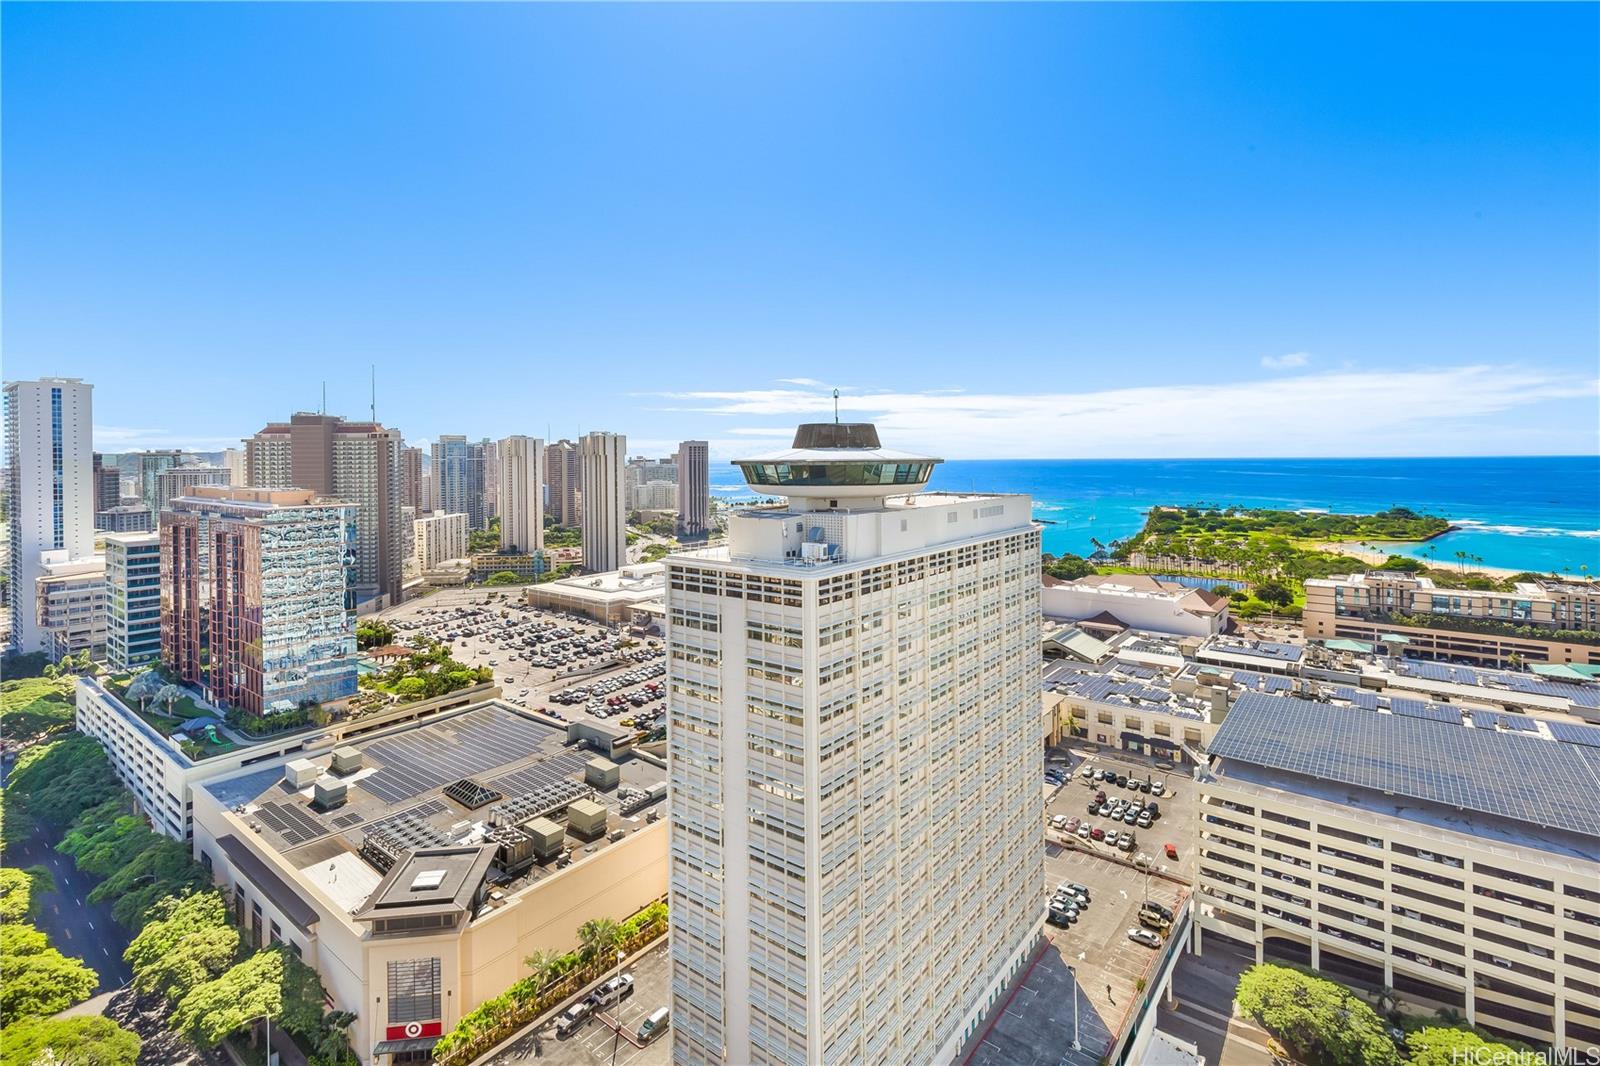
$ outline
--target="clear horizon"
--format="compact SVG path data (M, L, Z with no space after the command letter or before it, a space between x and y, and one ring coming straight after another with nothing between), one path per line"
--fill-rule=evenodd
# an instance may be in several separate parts
M631 454L664 454L681 439L710 439L715 459L784 446L795 422L830 417L837 387L844 418L876 421L887 446L966 459L1458 457L1600 454L1600 204L1599 8L1592 5L1108 6L10 5L3 42L5 377L78 376L95 383L97 448L223 447L328 395L329 412L366 417L369 365L378 364L377 416L416 444L446 433L571 437L596 428L627 433Z

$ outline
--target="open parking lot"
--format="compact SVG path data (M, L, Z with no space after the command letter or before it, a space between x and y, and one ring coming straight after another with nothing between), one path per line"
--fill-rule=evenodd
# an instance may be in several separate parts
M1047 839L1095 854L1111 855L1128 861L1141 854L1149 856L1155 871L1172 875L1192 884L1195 876L1198 805L1198 795L1191 777L1181 769L1165 770L1152 759L1122 751L1081 749L1071 751L1071 777L1046 803L1046 816L1053 825L1047 832ZM1160 814L1147 829L1107 815L1089 813L1089 803L1102 790L1108 802L1125 799L1131 807L1134 802L1159 804ZM1083 778L1083 767L1161 783L1161 796L1109 782L1096 782ZM1094 828L1105 834L1132 833L1136 844L1128 851L1092 837ZM1168 857L1165 848L1170 842L1178 857ZM1086 824L1091 835L1082 834Z
M1069 881L1089 889L1090 904L1068 928L1045 925L1049 944L997 1008L962 1054L962 1062L980 1066L1095 1066L1113 1043L1138 992L1138 982L1151 974L1159 951L1128 939L1128 929L1140 927L1138 914L1146 897L1174 911L1185 888L1171 881L1082 850L1047 843L1045 869L1047 890ZM1079 1050L1071 1049L1075 1032Z
M634 976L634 992L616 1007L601 1009L570 1035L558 1038L555 1031L556 1018L572 1003L582 999L591 989L587 988L482 1061L490 1066L511 1066L537 1062L543 1066L610 1066L614 1059L616 1066L664 1066L671 1061L671 1032L641 1047L635 1038L640 1025L652 1011L670 1004L670 972L665 941L622 970Z
M379 618L395 627L399 643L414 644L428 638L446 644L459 662L491 668L507 702L565 717L588 716L625 720L630 727L648 730L660 724L665 706L664 649L659 638L634 638L620 628L577 616L527 606L516 590L450 589L383 611ZM585 694L573 701L558 700L556 695L579 690Z

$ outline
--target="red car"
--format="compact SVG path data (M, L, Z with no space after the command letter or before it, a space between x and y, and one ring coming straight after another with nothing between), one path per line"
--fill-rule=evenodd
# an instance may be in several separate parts
M1091 830L1091 838L1096 841L1104 840L1105 832L1102 828L1096 827Z
M1081 821L1077 818L1071 818L1066 824L1065 831L1069 833L1075 833Z
M1170 859L1177 859L1178 857L1177 849L1173 843L1167 843L1164 849L1166 856Z

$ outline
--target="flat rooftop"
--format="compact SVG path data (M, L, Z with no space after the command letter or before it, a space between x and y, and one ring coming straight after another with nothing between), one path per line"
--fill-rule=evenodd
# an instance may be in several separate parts
M275 765L199 785L253 826L255 841L278 852L313 882L331 868L345 873L343 885L323 888L342 902L360 902L377 886L379 871L357 857L368 834L379 832L411 850L483 844L494 806L533 796L527 803L589 795L608 808L608 830L643 824L647 808L664 800L666 771L640 758L623 759L619 784L603 790L585 784L585 766L597 753L584 743L567 743L567 730L493 700L458 712L409 724L338 748L358 750L362 767L342 776L331 774L332 750L309 756L325 783L330 777L346 786L346 802L324 812L315 805L313 784L297 790L285 780L285 766ZM511 892L543 874L539 866L512 883ZM604 840L580 842L588 849L605 846ZM661 798L644 802L653 788Z
M1044 688L1061 694L1103 704L1112 704L1197 721L1209 721L1210 706L1208 702L1173 691L1172 677L1156 667L1118 658L1091 665L1064 660L1047 664L1043 677Z
M1251 692L1238 697L1208 748L1210 754L1239 764L1294 775L1289 790L1304 791L1307 783L1355 787L1378 797L1378 805L1407 810L1411 805L1395 805L1390 797L1402 797L1456 811L1471 812L1592 839L1600 837L1600 815L1593 798L1600 790L1600 728L1562 738L1547 732L1483 728L1454 708L1440 708L1437 714L1414 715L1358 706L1338 706L1287 696L1273 696Z
M1221 656L1232 656L1259 659L1279 664L1295 664L1300 662L1304 655L1304 648L1300 645L1224 636L1210 638L1200 649L1200 653Z

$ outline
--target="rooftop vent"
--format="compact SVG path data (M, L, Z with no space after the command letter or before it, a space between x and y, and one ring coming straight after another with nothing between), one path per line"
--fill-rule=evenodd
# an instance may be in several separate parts
M417 891L434 890L440 888L445 878L445 871L441 869L419 871L414 877L410 886L410 891Z
M341 775L351 774L361 769L364 761L361 750L352 746L344 746L334 749L331 767L333 773Z
M347 799L347 783L327 775L316 778L313 788L313 805L320 810L325 811L343 806Z
M284 781L292 788L297 790L302 789L313 783L321 773L320 769L310 759L295 759L286 764L284 770Z

